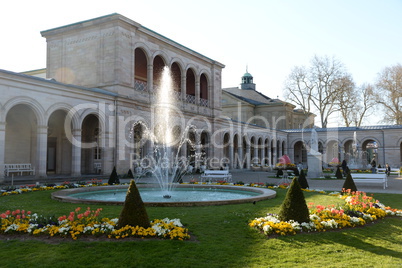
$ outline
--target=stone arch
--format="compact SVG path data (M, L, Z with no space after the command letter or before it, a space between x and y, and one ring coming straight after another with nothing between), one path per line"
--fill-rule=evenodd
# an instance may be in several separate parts
M49 118L53 112L57 111L58 110L62 110L66 112L68 116L69 115L72 115L68 112L72 111L73 107L69 104L65 103L55 103L47 109L46 114L47 116L45 120L48 125ZM64 124L69 123L71 124L70 129L64 130L66 131L70 131L71 133L71 129L78 129L80 126L80 122L79 115L78 117L76 113L75 116L71 117L67 120L67 123L65 120Z
M170 66L172 78L172 84L174 91L179 93L179 97L182 89L182 85L181 83L182 79L183 71L182 65L177 61L173 61Z
M72 144L69 140L67 136L67 131L71 131L72 126L70 125L66 132L65 124L69 109L69 105L63 104L56 104L51 107L48 111L49 115L47 119L48 132L47 143L47 159L46 174L72 174Z
M378 166L379 162L379 158L378 151L379 148L382 148L382 144L379 142L377 138L371 137L366 137L361 140L362 157L362 164L367 166L371 164L373 160L375 161L375 165ZM381 164L385 165L385 162Z
M154 55L153 54L150 49L147 45L148 44L146 44L142 42L137 42L136 44L135 42L134 50L135 52L135 49L141 49L144 53L146 57L148 63L152 61Z
M299 140L295 141L292 147L294 151L293 156L294 154L294 163L302 163L304 166L307 162L307 150L305 144L306 143L302 140Z
M165 56L164 53L161 52L154 55L152 63L153 65L153 79L154 91L158 91L156 90L154 90L160 86L160 85L162 74L164 67L167 66L167 61Z
M202 106L208 106L209 92L209 84L207 76L206 77L205 73L202 73L200 76L199 81L200 79L200 101Z
M38 128L44 124L43 120L41 125L39 124L39 120L37 116L39 109L35 109L35 105L31 105L25 101L18 102L16 101L11 103L7 103L6 110L7 112L4 119L6 123L5 134L4 163L29 163L34 167L38 167L39 161L37 152L40 145L38 142ZM43 119L44 114L41 110Z
M149 55L146 50L142 47L136 47L134 50L134 87L136 90L143 91L147 91L148 75L148 66L150 61L149 59Z
M170 63L168 63L170 67L173 63L179 64L178 65L180 68L181 72L184 72L185 71L185 67L184 67L185 65L182 59L178 57L172 57L169 62Z
M91 112L83 114L81 124L81 174L91 174L96 173L94 168L96 163L102 163L104 156L104 148L102 148L102 132L104 132L104 128L102 128L99 113Z
M5 103L3 107L4 109L4 115L3 112L0 116L0 122L1 121L5 121L6 117L6 116L10 110L11 109L15 106L20 104L25 105L26 105L31 108L34 113L36 118L37 118L37 124L41 126L45 125L46 124L45 115L45 111L41 104L37 101L35 99L23 96L19 96L11 99ZM5 117L1 118L3 116Z
M196 76L197 78L195 70L192 68L188 68L186 71L186 93L187 101L191 103L195 104L196 99L196 83L197 81Z
M98 104L89 104L93 107L90 107L82 109L83 111L79 114L80 122L79 120L79 125L82 129L83 120L89 115L93 114L97 116L98 118L101 130L104 131L106 128L106 116L103 112L99 112L102 110L100 109L98 109Z
M139 120L134 122L130 128L131 140L132 138L133 145L132 154L130 157L131 161L130 166L134 169L140 166L141 160L145 157L146 157L149 152L147 150L150 145L150 141L151 137L149 137L145 134L147 134L146 130L148 129L149 131L149 125L146 121L142 120Z

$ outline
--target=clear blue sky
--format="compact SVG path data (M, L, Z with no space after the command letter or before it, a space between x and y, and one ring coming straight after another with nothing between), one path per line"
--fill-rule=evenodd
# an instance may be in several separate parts
M2 35L0 46L0 69L15 71L23 71L44 68L46 64L46 40L39 35L41 31L113 13L119 13L194 50L226 65L223 71L222 87L238 86L248 64L248 71L253 75L257 90L271 97L282 96L283 83L293 66L308 65L311 58L316 54L320 56L334 56L344 63L357 84L373 83L377 75L384 67L402 63L402 0L355 0L351 1L301 0L206 0L200 1L178 0L137 0L91 1L85 0L55 1L41 0L35 1L24 0L3 2L0 20L0 28Z

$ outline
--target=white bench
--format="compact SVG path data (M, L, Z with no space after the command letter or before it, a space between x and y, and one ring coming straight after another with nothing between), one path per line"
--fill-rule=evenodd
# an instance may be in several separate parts
M11 172L12 173L18 173L22 176L25 171L31 175L35 175L35 167L34 169L30 163L28 164L5 164L4 167L5 176L9 176Z
M400 169L396 168L391 168L390 173L390 175L396 175L400 176ZM379 168L378 167L377 172L380 174L386 173L386 168Z
M222 179L226 182L230 182L232 180L232 176L229 172L229 170L205 170L203 174L201 176L201 183L203 179L211 181L211 179Z
M351 173L352 178L355 183L374 183L383 184L383 185L384 190L387 186L387 175L384 173L361 173L357 174L355 173Z
M98 162L94 163L94 172L97 174L101 174L102 166L102 164Z

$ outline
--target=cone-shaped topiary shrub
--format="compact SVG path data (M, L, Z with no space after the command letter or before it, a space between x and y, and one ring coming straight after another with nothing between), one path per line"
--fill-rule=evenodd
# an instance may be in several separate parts
M278 169L276 175L277 179L278 178L283 175L283 173L282 169Z
M118 222L118 228L121 228L127 225L133 226L137 226L147 228L151 226L148 215L138 189L136 185L134 180L131 180L127 193L123 208L120 215Z
M285 198L280 208L279 215L279 220L284 221L294 220L300 223L305 222L310 222L309 215L309 210L306 203L303 192L296 178L292 180L292 182L288 190Z
M346 166L345 170L345 174L350 174L350 169Z
M348 175L346 177L345 181L343 185L343 189L348 190L349 188L352 192L356 192L357 190L357 188L354 182L350 173L348 173Z
M298 178L298 182L300 186L302 189L306 189L310 187L309 186L305 175L302 169L300 172L300 174Z
M129 169L127 174L127 178L133 179L134 177L134 176L131 169Z
M118 184L120 183L119 178L116 171L116 168L114 167L112 172L109 178L108 183L109 185Z
M338 166L335 174L335 175L337 179L343 179L342 172L341 172L339 167Z

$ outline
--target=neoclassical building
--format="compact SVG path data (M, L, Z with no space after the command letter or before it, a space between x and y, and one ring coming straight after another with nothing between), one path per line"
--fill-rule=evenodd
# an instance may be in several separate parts
M157 33L119 14L105 16L40 32L47 42L47 68L21 73L0 69L0 183L5 180L5 164L30 163L35 169L35 177L43 178L53 175L78 176L97 173L109 175L114 166L119 173L126 173L140 159L154 152L157 141L150 139L148 133L161 132L156 116L158 108L155 101L162 88L162 69L169 67L172 79L170 96L175 100L170 131L175 138L172 147L181 155L191 159L195 154L202 155L202 161L213 169L228 166L232 169L248 168L255 163L273 166L281 155L288 154L294 162L305 162L310 129L314 124L314 114L305 115L291 104L265 96L255 90L251 75L243 75L241 88L222 89L221 82L223 64ZM317 129L322 153L326 162L334 157L347 158L355 132L360 151L367 151L381 163L389 162L392 166L400 166L402 126L380 126L380 127L324 129Z

